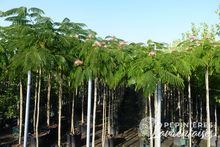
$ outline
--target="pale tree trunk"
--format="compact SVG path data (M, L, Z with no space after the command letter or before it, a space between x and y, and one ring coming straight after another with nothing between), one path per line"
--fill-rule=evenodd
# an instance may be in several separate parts
M164 110L163 114L163 118L164 118L168 117L166 116L167 106L167 84L164 84L164 91L163 104L163 110Z
M174 93L174 88L175 87L171 86L170 95L170 100L171 114L171 122L174 122L174 95L175 91Z
M179 112L178 110L179 123L180 127L179 125L179 133L183 132L182 131L182 121L181 116L182 118L181 113L181 95L179 89L178 91L178 108Z
M19 82L20 88L20 104L19 108L20 108L19 123L19 144L21 144L22 136L22 132L23 118L23 87L22 82L20 77L20 84Z
M218 129L217 131L218 124L216 123L218 123L217 110L217 104L215 104L215 135L217 138L218 132L217 133Z
M146 106L148 106L148 101L145 96L142 96L142 101L144 105L144 117L149 116L148 112L149 114L149 111L148 109L150 109Z
M38 72L37 70L35 85L35 91L34 102L34 106L33 119L33 128L35 134L36 132L36 117L37 105L37 101L38 87Z
M181 110L181 121L180 125L181 133L184 132L184 124L183 126L184 118L184 108L185 110L184 105L184 99L185 95L184 97L184 92L182 92L180 104L181 104L181 108L180 106Z
M75 91L73 91L73 97L72 102L72 106L71 119L71 133L74 134L75 134L75 128L74 130L75 126L74 122L75 118L74 120L75 114L74 116L75 110L74 111L75 107L75 99L78 95L78 88L75 88Z
M24 145L22 146L26 147L27 146L28 138L28 133L29 119L30 103L30 95L31 89L30 91L31 85L31 70L28 71L28 72L27 91L26 102L25 115L25 119L24 134Z
M157 83L156 86L154 93L154 119L157 120L158 109L157 106L157 98L158 94L157 87ZM156 126L156 122L154 125L154 135L155 139L154 137L155 146L157 141L158 140L156 134L157 136Z
M86 146L89 147L90 147L90 135L91 121L91 103L92 99L91 101L92 97L92 72L90 69L90 72L88 84L88 93L87 91L88 95L87 110L87 130L86 135L87 133L86 142Z
M195 112L196 118L196 122L198 122L199 113L197 112L199 112L198 107L199 109L198 104L198 96L196 96L195 101L196 111Z
M39 70L39 74L38 89L38 94L37 98L38 96L37 103L37 112L36 127L36 147L38 147L39 146L38 135L39 122L40 110L40 97L41 83L41 69Z
M205 76L206 93L206 107L207 121L207 147L210 147L210 138L211 134L210 125L210 113L209 98L209 68L207 65L206 69Z
M149 110L150 124L150 147L153 147L153 134L152 136L153 132L153 128L152 130L153 127L152 120L152 113L151 100L151 96L148 96L148 102Z
M98 87L97 89L98 82L98 78L95 78L94 83L94 101L93 116L93 127L92 142L92 147L95 147L95 132L96 118L96 114L97 100L97 91Z
M102 147L104 147L105 142L106 128L106 120L105 122L106 114L106 88L104 83L103 88L104 88L103 95L104 95L103 100L103 118L102 133Z
M81 90L82 96L82 107L81 120L82 124L84 124L84 105L85 93L84 94L85 90L84 86L85 86L83 82L82 88L82 92Z
M111 123L113 127L114 125L114 121L115 107L115 94L116 96L115 92L115 88L116 88L115 86L112 90L112 97L111 110Z
M192 137L191 139L192 131L192 110L191 105L192 107L191 100L191 85L190 76L188 76L188 98L189 112L189 146L191 147L192 145Z
M68 105L68 112L71 113L71 109L72 111L71 106L71 81L68 77L68 101L67 99ZM73 91L73 93L74 93L74 92Z
M50 101L51 87L51 72L50 72L48 77L48 81L47 94L47 126L50 126Z
M203 122L203 110L202 105L203 107L201 97L200 99L200 122Z
M61 70L60 76L59 89L58 104L58 147L61 147L61 120L62 106L62 91L63 77L62 79L63 74L62 76L62 72Z
M111 125L111 90L110 88L108 92L109 92L108 100L109 98L108 111L108 133L110 136L110 131L111 127L110 129Z
M157 104L155 108L156 110L156 115L155 120L156 118L155 134L155 138L156 136L155 141L155 145L156 147L160 147L161 145L161 138L160 133L161 135L161 129L160 131L161 127L160 125L161 123L161 107L162 91L162 85L160 81L157 81Z

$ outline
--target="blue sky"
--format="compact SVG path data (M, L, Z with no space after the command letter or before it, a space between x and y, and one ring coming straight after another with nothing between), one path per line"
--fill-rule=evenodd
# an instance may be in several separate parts
M165 42L171 44L176 39L181 38L181 33L188 31L190 31L192 22L199 26L199 23L206 22L209 24L214 24L220 22L219 16L214 11L218 9L218 4L220 4L219 0L125 0L113 0L109 1L105 0L64 0L60 1L56 0L24 0L20 1L16 0L1 0L0 5L0 10L5 11L14 8L22 6L39 8L45 11L45 15L51 17L55 21L61 21L67 16L72 22L84 23L91 29L97 32L99 37L103 38L109 35L113 35L126 41L141 42L145 43L149 39L160 42ZM9 25L1 17L0 20L0 26Z

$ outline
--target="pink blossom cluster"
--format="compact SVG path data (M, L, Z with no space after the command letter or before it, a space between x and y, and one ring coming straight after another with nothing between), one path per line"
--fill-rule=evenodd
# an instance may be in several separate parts
M172 49L171 52L177 51L177 49Z
M89 39L90 38L94 38L95 37L91 34L88 34Z
M195 38L197 36L193 35L190 35L190 38Z
M195 42L198 46L199 42L197 39Z
M110 38L109 41L114 41L114 38Z
M119 44L120 45L122 45L126 43L124 41L120 41Z
M92 47L95 47L97 45L98 46L102 46L102 43L106 49L108 47L105 42L100 43L102 42L97 42L93 44Z
M153 55L157 54L156 53L155 51L152 51L148 54Z
M109 40L110 41L114 41L115 36L113 34Z
M211 38L211 36L209 35L207 35L206 38Z
M84 63L82 62L84 61L79 60L75 60L74 63L74 64L78 66Z

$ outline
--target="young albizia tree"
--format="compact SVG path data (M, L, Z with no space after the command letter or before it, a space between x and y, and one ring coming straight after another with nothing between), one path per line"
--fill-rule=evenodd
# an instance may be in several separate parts
M209 90L210 92L209 80L210 82L209 77L213 75L219 68L219 49L215 41L215 34L214 30L209 30L209 27L205 22L202 27L204 31L197 33L193 33L187 36L191 39L184 42L185 44L184 49L192 53L191 54L187 61L193 65L197 73L199 71L204 73L204 81L206 92L206 111L207 131L206 129L208 136L212 135L209 133L211 132L210 127L210 97ZM210 137L207 137L207 146L210 146ZM201 77L196 78L200 81L202 77ZM199 35L201 35L201 38L199 38ZM203 71L199 70L201 69L205 70ZM191 141L190 139L190 143L191 145ZM192 32L194 32L193 29Z
M145 50L140 50L136 57L134 61L131 65L129 70L131 74L129 74L129 77L137 83L136 88L137 89L143 89L144 94L147 96L151 95L155 89L158 80L162 83L168 83L175 86L180 86L181 88L184 84L183 83L183 79L177 76L177 69L173 63L169 62L172 58L171 54L159 51L153 51L146 47L145 46ZM156 117L160 117L158 116L156 115ZM158 143L157 146L159 145Z
M11 21L12 23L9 33L15 34L14 37L15 37L14 48L15 54L11 59L11 65L9 66L15 67L15 68L20 66L24 69L22 70L25 71L35 70L41 67L46 63L49 52L49 51L40 47L39 41L35 42L37 37L39 34L36 29L36 23L40 20L42 19L41 14L45 13L41 10L37 8L32 8L28 9L25 7L21 7L19 8L15 8L2 13L1 17L6 17L5 20L7 21ZM26 139L27 135L27 127L28 122L26 120L25 125L26 123L25 132L25 139L24 144L26 147L27 141ZM26 118L27 120L28 115L27 113ZM29 99L28 95L26 99Z

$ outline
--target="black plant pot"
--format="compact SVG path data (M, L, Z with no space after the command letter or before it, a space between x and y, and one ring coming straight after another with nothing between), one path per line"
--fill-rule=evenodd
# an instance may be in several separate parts
M220 147L220 138L215 136L212 136L210 140L211 142L211 146L213 146Z
M73 134L75 135L71 134L67 134L67 139L68 147L80 147L81 145L81 134Z
M139 141L139 145L140 143L139 147L151 147L149 145L149 141L144 139L141 139L140 137Z
M87 127L85 124L80 124L80 132L82 135L86 135L86 131Z
M48 138L47 143L50 145L48 146L52 145L56 140L57 142L58 132L58 127L55 123L54 125L49 126L51 127L47 127L43 128L47 131L45 132L48 132Z
M38 143L39 147L46 147L50 146L49 141L48 143L49 137L49 135L47 134L43 136L39 136L38 139ZM35 136L31 136L31 147L36 147L36 137Z
M114 135L112 136L117 136L119 133L119 127L117 126L113 126L115 127L111 127L110 130L110 134Z
M104 147L114 147L114 137L109 137L109 136L105 139L105 143Z

